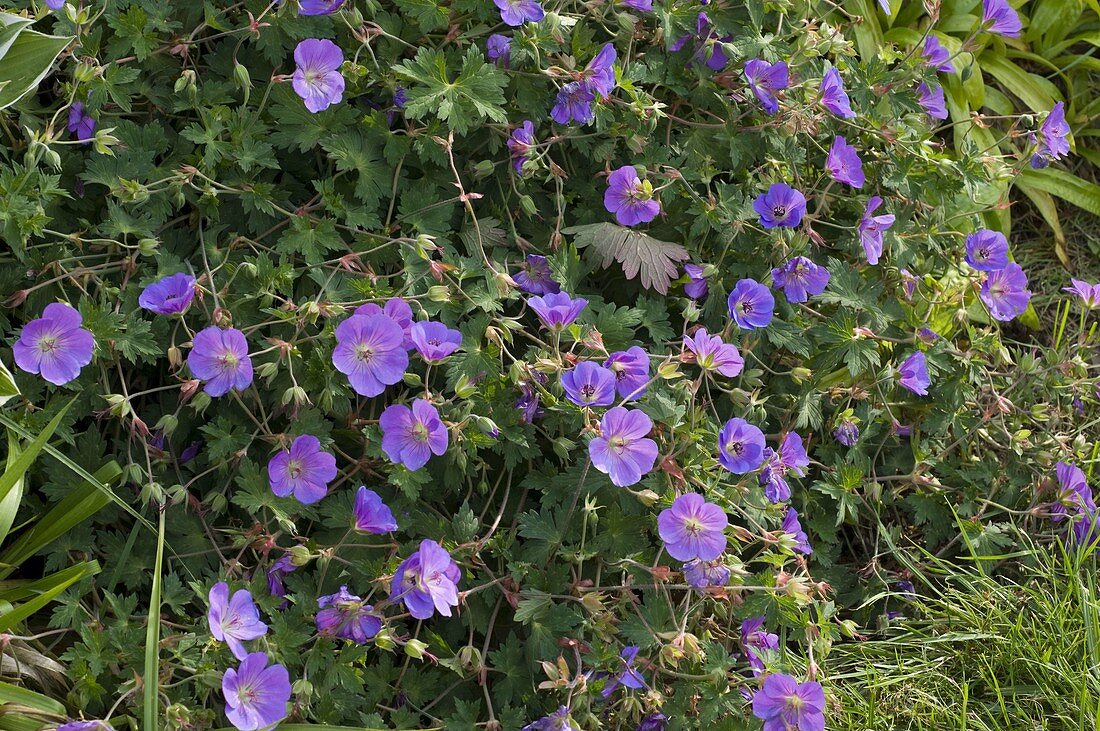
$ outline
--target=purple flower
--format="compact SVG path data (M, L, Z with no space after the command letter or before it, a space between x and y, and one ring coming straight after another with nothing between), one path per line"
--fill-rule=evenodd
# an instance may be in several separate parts
M272 596L279 597L286 597L286 588L283 579L284 575L295 572L298 567L293 562L290 554L285 554L273 563L266 572L266 576L269 592ZM279 608L283 609L290 603L283 601Z
M895 216L891 214L873 216L874 212L884 201L878 196L872 196L868 201L862 218L858 226L859 238L869 264L876 265L880 259L883 249L883 234L892 227L895 221Z
M228 583L218 582L209 591L208 623L211 634L216 640L225 642L235 657L240 660L245 659L248 654L242 642L255 639L266 635L267 625L260 621L258 610L249 591L244 589L237 590L230 599Z
M604 366L614 374L616 381L615 388L620 398L628 400L636 399L645 394L649 378L650 358L644 349L638 346L634 346L625 351L612 353L609 358L605 361Z
M340 9L345 0L299 0L299 16L316 16L331 15Z
M1032 142L1037 146L1030 163L1032 168L1037 169L1045 168L1052 161L1057 160L1069 154L1070 148L1068 137L1071 129L1065 119L1063 102L1058 102L1051 110L1041 124L1037 139L1032 134Z
M140 307L156 314L167 316L181 314L187 310L194 298L196 282L194 277L185 273L178 273L163 278L145 287L139 297L138 303Z
M970 266L980 271L992 272L1005 268L1008 264L1008 244L1006 238L1002 233L986 229L981 229L967 236L965 246L966 250L965 259Z
M606 412L600 424L600 436L589 442L589 453L593 466L600 472L608 474L613 484L620 487L626 487L635 484L654 467L658 453L656 442L647 437L653 426L651 419L644 412L615 406Z
M396 110L400 110L404 109L408 101L408 94L406 89L400 86L396 86L394 90L392 100L393 108ZM387 114L388 124L392 124L394 111Z
M531 424L543 415L539 393L531 381L535 381L540 385L546 385L546 376L536 371L529 371L531 378L520 383L521 395L515 403L515 408L522 411L520 422Z
M758 196L753 203L753 208L760 217L761 225L768 230L779 227L795 227L800 224L806 211L806 199L801 192L783 183L773 183L767 192Z
M1010 321L1026 311L1032 294L1027 288L1027 278L1022 268L1016 263L1009 263L1005 268L989 273L982 284L979 296L986 305L994 319L1005 322Z
M558 710L551 714L535 721L523 727L520 731L580 731L580 727L572 720L570 713L570 709L566 706L561 706Z
M636 731L665 731L669 719L663 714L659 712L655 712L642 718L635 730Z
M936 69L941 72L948 73L953 73L956 69L950 61L950 53L939 41L935 35L929 35L926 39L922 54L925 60L925 64Z
M216 326L209 326L196 334L187 361L190 370L194 377L205 381L204 391L212 397L223 396L231 390L239 391L249 387L253 378L253 369L246 338L242 332L234 328L223 330Z
M255 731L275 725L287 716L287 705L292 693L288 672L282 664L275 664L269 667L267 655L262 652L248 654L237 669L228 668L223 675L222 689L226 702L225 714L238 731Z
M932 119L946 120L948 116L944 92L941 86L929 87L923 80L917 87L919 98L919 104Z
M762 650L769 651L776 651L780 648L778 635L770 633L763 629L766 620L765 616L760 616L743 620L741 627L741 643L743 651L755 676L765 669L765 664L757 652Z
M604 195L604 204L607 211L615 214L617 222L624 226L631 226L652 221L661 211L660 202L655 199L652 185L648 180L642 181L633 166L624 166L612 172L608 178L607 185Z
M462 345L462 335L460 331L449 328L442 323L434 321L421 321L413 324L410 331L410 337L416 349L423 359L429 363L438 364L452 354Z
M723 586L728 583L730 576L730 568L719 561L704 562L697 559L684 564L682 568L685 581L694 588L702 592L710 586Z
M402 464L411 471L418 470L428 462L432 454L439 456L446 452L449 441L449 434L435 407L423 399L415 399L411 408L402 404L393 404L384 410L379 421L383 436L382 449L390 460L396 464Z
M694 354L696 362L700 367L709 372L716 372L727 377L735 377L743 371L744 361L735 345L725 343L719 335L710 336L705 328L700 328L691 336L684 339L684 346Z
M1084 307L1091 310L1100 307L1100 284L1090 284L1081 280L1071 278L1072 287L1063 288L1063 291L1077 295L1080 299Z
M825 71L821 83L822 103L828 111L844 119L850 119L856 116L850 105L850 100L843 86L843 81L838 69L831 67Z
M1007 37L1018 37L1022 29L1022 23L1016 10L1012 8L1007 0L982 0L983 11L982 22L982 28L990 32Z
M860 435L860 431L857 423L850 419L844 419L838 424L833 433L835 439L842 445L848 447L854 446L858 440Z
M367 303L356 308L352 315L364 316L371 315L383 315L389 318L401 328L403 333L403 347L407 350L412 350L414 346L411 339L411 329L414 319L411 307L402 297L393 297L386 301L383 307L375 303Z
M510 68L510 58L511 38L501 34L491 34L486 42L486 57L491 61L505 68Z
M760 468L764 458L765 439L761 429L740 418L732 418L724 424L719 436L719 460L723 467L735 474L744 474Z
M610 681L606 684L601 693L604 698L608 698L620 685L632 689L642 689L646 687L644 678L639 671L634 668L636 657L640 649L638 646L626 646L620 653L620 658L623 663L623 669L617 673L613 674Z
M906 580L902 580L895 583L895 589L901 594L903 598L911 600L916 598L916 590L912 581Z
M514 280L521 290L534 294L555 294L560 292L560 284L554 280L548 261L545 256L530 254L526 258L520 271L515 275Z
M441 545L434 540L424 539L418 549L398 566L391 585L390 598L394 600L401 599L413 617L417 619L429 619L437 610L442 616L451 617L451 608L458 606L458 595L457 584L461 577L461 571L458 565Z
M105 721L99 720L91 720L87 721L73 721L57 726L56 731L114 731L113 727ZM47 1L48 6L52 4L49 0ZM60 3L64 5L64 0Z
M508 147L513 163L513 167L516 172L522 174L524 165L528 159L528 155L535 144L533 123L529 120L525 120L522 125L513 130L507 142Z
M398 530L398 526L391 510L377 493L361 485L356 494L353 509L353 527L357 532L372 534L382 534Z
M812 548L809 543L807 535L801 526L797 512L793 507L789 507L782 522L781 530L785 533L793 536L795 540L794 551L807 555L812 555Z
M781 268L772 269L773 286L782 288L786 297L789 302L805 302L809 297L821 294L825 289L830 279L830 275L827 269L819 266L806 257L799 256L791 259Z
M65 0L45 0L47 7L54 11L59 10L65 6Z
M591 85L594 90L603 98L609 97L615 87L615 81L614 64L617 58L617 54L613 44L607 42L591 60L583 73L583 80Z
M535 0L494 0L494 3L500 11L502 21L508 26L517 27L522 25L526 22L532 22L536 23L542 20L545 15L544 8Z
M911 301L917 289L919 282L918 278L905 268L899 269L904 299Z
M335 457L331 454L321 450L319 438L309 435L300 435L292 443L289 451L281 451L270 459L268 466L269 483L274 494L280 497L287 497L293 494L296 499L305 505L319 502L327 493L327 486L338 474Z
M14 359L18 367L27 373L38 374L47 381L56 385L63 385L75 379L83 367L91 362L94 348L94 339L91 333L82 327L82 317L77 310L64 303L52 303L46 306L41 317L26 323L13 347Z
M381 394L387 386L397 383L403 378L409 362L408 354L404 346L405 334L401 327L391 318L383 314L364 315L356 314L342 322L335 330L337 343L332 354L332 361L338 371L347 375L350 384L355 392L363 396L372 397Z
M320 112L341 101L345 86L345 81L340 71L344 58L341 49L332 41L325 39L307 39L300 42L295 48L294 57L297 67L293 75L292 82L293 89L303 101L306 109L312 113Z
M928 395L928 388L930 384L930 378L927 369L925 354L920 351L915 351L901 365L898 372L900 385L917 395L923 396Z
M588 124L594 120L594 105L596 93L591 84L586 81L573 81L562 86L557 95L555 103L551 111L551 118L559 124L567 124L572 121L582 124Z
M653 9L652 0L620 0L622 5L629 7L640 12L652 12Z
M751 279L742 279L735 286L728 298L728 308L730 316L740 328L748 330L765 327L771 322L775 303L773 295L768 287Z
M764 467L760 476L760 481L765 487L765 497L772 503L784 502L792 497L790 487L786 480L787 471L792 471L800 477L805 476L805 467L809 466L810 461L800 436L794 432L788 432L783 439L778 452L768 449L764 452Z
M878 0L880 6L884 12L888 15L891 13L890 3L889 0Z
M831 177L838 182L844 183L856 188L861 188L865 181L865 175L862 166L862 162L855 147L848 144L844 136L836 136L827 157L826 167Z
M546 328L553 331L559 331L567 327L574 322L587 305L587 300L581 298L573 299L568 294L559 292L553 292L540 296L528 297L528 304Z
M753 715L765 721L763 731L783 731L796 728L800 731L824 731L825 725L824 711L825 701L823 690L819 683L811 681L800 684L792 677L784 674L775 674L765 677L762 689L753 696Z
M579 406L590 407L611 405L615 402L616 378L612 371L591 361L585 361L577 364L573 369L562 373L561 382L569 401Z
M202 441L195 441L190 444L180 453L178 459L180 465L185 464L195 458L201 450L204 444Z
M702 496L696 493L686 493L676 498L670 508L663 510L658 517L658 531L668 553L679 561L701 560L710 561L717 559L725 550L727 541L724 531L728 525L728 518L724 510L717 505L706 501Z
M75 102L70 106L67 127L69 132L74 134L78 140L87 144L95 136L96 120L85 112L84 104L80 102ZM64 2L62 2L56 7L50 6L52 10L57 10L64 6Z
M689 282L684 285L684 292L686 296L694 300L700 300L706 298L709 292L709 284L707 279L704 275L704 267L699 265L691 264L684 264L684 273L689 277Z
M346 586L341 586L337 593L317 598L320 611L316 615L315 624L319 634L347 639L359 644L364 644L378 633L382 626L381 618L372 612L374 607L364 603L361 597L349 593Z
M752 59L745 64L744 72L750 87L766 112L770 115L776 114L780 105L776 95L778 91L788 88L789 82L789 73L787 64L783 60L772 65L761 59Z
M721 44L732 40L732 36L728 35L720 37L714 31L709 18L705 12L700 12L696 19L696 32L694 36L689 34L678 38L671 44L670 51L675 52L680 50L691 40L695 41L696 49L692 60L701 61L712 71L720 71L728 64L728 58Z

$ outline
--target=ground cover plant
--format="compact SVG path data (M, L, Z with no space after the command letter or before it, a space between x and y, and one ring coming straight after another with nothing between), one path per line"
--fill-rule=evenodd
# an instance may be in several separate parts
M13 543L4 630L38 670L6 665L0 715L23 728L263 729L280 724L408 729L747 728L819 730L863 712L851 704L849 652L830 654L906 614L920 552L986 563L1014 550L1017 523L1087 566L1097 538L1090 472L1097 455L1096 284L1067 277L1046 293L1055 327L1039 329L1028 278L1003 227L1009 181L1071 160L1073 140L1064 107L969 118L998 145L970 144L947 119L944 67L969 61L948 48L893 45L872 56L856 50L868 22L897 15L888 3L754 2L585 3L286 0L281 3L65 2L9 5L0 39L6 143L0 181L3 252L4 412L10 443L0 489L0 516L33 537ZM967 36L995 48L1022 33L1020 15L1004 0L969 3ZM34 533L63 514L70 530Z

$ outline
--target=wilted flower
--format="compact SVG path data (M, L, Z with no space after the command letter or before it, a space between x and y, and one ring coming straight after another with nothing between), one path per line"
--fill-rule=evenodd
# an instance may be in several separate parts
M554 280L548 261L545 256L531 254L526 256L522 269L514 276L514 280L521 290L533 294L556 294L560 292L560 284Z
M1003 268L988 274L983 283L979 294L993 318L999 321L1009 321L1026 311L1032 294L1027 288L1027 278L1022 268L1016 263L1010 263Z
M300 42L295 48L294 57L297 67L293 75L292 84L294 90L302 99L307 110L313 113L320 112L341 101L345 87L345 81L340 71L344 58L341 49L329 39L307 39Z
M456 351L462 344L462 333L439 322L433 321L421 321L413 324L410 330L410 337L416 350L426 362L436 364L441 362Z
M62 385L76 379L82 368L92 362L94 339L91 333L82 326L82 316L77 310L67 304L54 302L46 306L41 317L26 323L13 347L14 360L17 366L27 373L38 374L47 381L56 385Z
M230 599L228 583L218 582L209 591L208 623L211 634L216 640L224 641L237 659L244 660L248 654L242 642L265 636L268 626L260 620L258 610L249 591L244 589L237 590Z
M715 372L727 377L735 377L743 371L744 361L735 345L725 343L719 335L710 336L705 328L700 328L691 336L684 339L684 346L694 354L697 364L706 371Z
M925 354L919 350L907 357L899 369L899 384L915 394L923 396L928 394L927 390L930 383L930 379L927 369Z
M86 143L90 142L95 135L95 131L97 123L93 117L86 113L83 102L75 102L70 106L67 127L68 131L76 136L77 140ZM55 10L65 5L63 1L56 8L50 7Z
M922 54L925 60L926 65L936 68L938 71L946 73L954 73L956 69L950 61L950 52L943 46L935 35L929 35L926 39Z
M760 476L760 481L765 487L765 496L772 503L784 502L790 498L791 491L786 479L787 472L792 471L800 477L805 476L805 468L809 465L810 461L800 436L794 432L788 432L782 440L778 451L765 450L764 459L764 468Z
M364 644L378 633L382 626L381 618L373 612L373 607L364 603L361 597L349 593L346 586L341 586L336 594L319 597L318 602L319 611L316 616L315 623L318 633L350 640L359 644Z
M593 466L599 471L609 476L613 484L620 487L630 486L640 481L642 476L653 469L658 454L657 443L647 437L653 426L651 419L644 412L615 406L605 413L600 423L600 435L589 443L589 453Z
M768 191L754 199L753 206L754 211L759 215L761 224L764 228L769 229L780 227L795 227L800 224L806 211L806 199L801 192L783 183L775 183L770 186Z
M848 144L844 136L836 136L827 156L826 167L831 177L838 182L844 183L856 188L861 188L865 181L865 175L862 166L862 162L855 147Z
M719 37L714 30L708 15L704 12L700 12L696 19L696 35L685 35L678 38L670 45L670 51L675 52L679 51L690 41L694 40L697 47L692 59L702 62L712 71L721 71L728 62L728 58L721 44L733 40L730 35Z
M753 697L753 713L756 717L764 720L764 731L783 731L796 728L800 731L825 731L824 709L825 701L823 689L819 683L811 681L799 684L793 677L783 674L774 674L766 677L762 688Z
M615 402L616 384L615 374L610 370L591 361L584 361L577 364L573 369L562 373L561 382L568 400L577 405L586 407L609 406Z
M766 112L771 116L778 112L779 103L776 95L778 91L788 88L789 82L789 73L787 64L783 61L771 64L760 59L752 59L745 64L744 73L751 89Z
M1084 307L1091 310L1100 307L1100 284L1090 284L1081 280L1071 279L1072 286L1064 288L1063 291L1077 295Z
M674 558L681 561L699 560L710 561L717 559L725 550L727 541L724 531L728 525L728 518L724 510L717 505L706 501L702 496L696 493L686 493L676 498L670 508L663 510L658 517L658 531L668 553Z
M196 282L194 277L185 273L178 273L163 278L145 287L138 299L139 306L156 314L167 316L181 314L188 309L194 297Z
M537 0L494 0L494 3L500 11L502 21L508 26L517 27L522 25L526 22L540 22L545 15L544 10Z
M862 218L858 226L859 239L864 250L869 264L876 265L881 257L883 249L883 234L892 227L895 221L895 216L891 214L875 216L874 212L883 202L879 196L872 196L868 201Z
M280 497L287 497L293 494L295 498L304 504L310 504L320 501L327 493L327 486L338 474L335 457L331 454L321 450L319 438L309 435L301 435L296 438L288 451L281 451L270 459L268 466L269 481L273 493Z
M527 302L546 328L555 331L559 331L567 327L574 322L587 305L587 300L580 298L574 299L565 293L558 292L528 298Z
M1041 124L1038 135L1032 135L1032 142L1037 146L1030 162L1032 168L1039 169L1047 167L1051 161L1057 160L1069 154L1070 148L1068 137L1071 129L1065 119L1063 102L1057 102Z
M684 292L686 296L694 300L700 300L706 298L709 292L709 284L707 279L704 275L704 267L699 265L691 264L684 264L684 273L689 277L689 281L684 285Z
M491 34L486 41L486 57L491 61L505 68L510 68L510 58L511 38L501 34Z
M243 390L251 384L253 377L253 369L245 335L239 330L232 328L223 330L216 326L209 326L196 334L187 361L188 366L195 378L205 381L204 391L211 396L216 397L224 395L231 390Z
M765 669L765 665L757 651L776 651L780 648L778 635L770 633L763 629L766 619L763 615L747 619L742 622L740 631L742 649L755 676Z
M731 573L729 567L718 561L702 561L697 559L684 564L682 568L685 581L695 589L702 591L711 586L724 586L728 583Z
M446 452L449 441L448 431L434 406L424 399L415 399L411 408L402 404L393 404L384 410L379 420L383 436L382 449L392 462L403 465L411 471L418 470L428 462L432 454L441 455Z
M732 418L724 424L719 436L719 460L723 467L735 474L743 474L755 470L761 466L764 458L765 440L764 435L759 428L740 418Z
M945 97L942 87L929 87L925 82L921 82L917 87L919 104L925 111L928 115L934 119L943 120L947 119L948 115Z
M819 266L806 257L799 256L791 259L781 268L772 269L773 286L783 289L788 302L805 302L809 297L821 294L825 289L830 279L830 275L827 269Z
M398 526L391 510L377 493L361 485L356 494L353 509L353 527L357 532L372 534L383 534L397 530Z
M457 584L461 577L461 571L458 565L441 545L434 540L424 539L418 549L398 566L391 584L390 599L403 601L412 616L417 619L429 619L437 610L442 616L451 617L453 607L458 606Z
M1009 4L1008 0L982 0L983 13L982 18L982 28L990 32L1007 37L1018 37L1022 29L1022 23L1016 10Z
M608 178L607 185L604 195L604 205L608 212L615 214L617 222L624 226L631 226L651 221L659 214L661 209L659 200L655 199L652 184L647 180L641 181L634 166L624 166L612 172Z
M782 522L781 528L783 532L792 535L795 541L794 551L807 555L812 555L812 549L809 543L807 535L800 524L799 517L796 511L793 507L789 507Z
M838 69L830 66L823 75L821 83L822 103L827 110L840 117L846 119L853 119L856 115L851 106L849 97L844 88L842 78Z
M381 394L387 386L397 383L403 378L409 362L408 354L404 346L405 334L401 326L385 314L355 314L338 325L335 331L337 343L332 355L332 361L338 371L347 375L350 384L355 392L363 396L372 397Z
M222 679L222 689L226 702L225 712L230 722L240 731L255 731L273 726L287 716L287 706L292 691L287 670L282 664L275 664L269 667L267 655L261 651L247 655L237 669L227 668Z
M730 316L740 328L749 330L766 327L771 322L775 303L773 295L768 287L751 279L741 279L735 286L729 295L727 303Z
M967 236L965 244L966 252L965 259L970 266L980 271L990 272L1002 269L1008 265L1008 244L1006 238L1002 233L986 229L980 229Z
M645 679L634 666L640 648L636 646L626 646L620 653L620 658L623 663L623 669L613 675L602 691L602 696L607 699L620 685L632 689L642 689L646 687Z
M835 439L844 446L851 447L855 445L858 440L860 435L860 431L857 423L850 419L844 419L838 424L833 433Z
M649 378L650 358L644 349L638 346L633 346L627 350L613 353L604 363L604 367L608 369L615 375L616 383L616 390L620 398L633 400L645 394Z
M529 120L525 120L520 126L513 130L507 142L514 169L518 173L522 173L524 164L531 149L535 144L533 123Z

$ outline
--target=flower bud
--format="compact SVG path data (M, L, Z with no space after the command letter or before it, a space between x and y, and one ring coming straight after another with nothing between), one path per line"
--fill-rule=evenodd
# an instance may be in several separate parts
M404 648L405 654L415 659L423 659L428 646L426 642L413 638L406 641Z
M520 197L520 208L529 216L534 216L537 212L536 204L531 196L526 194Z
M449 287L445 285L436 285L428 288L428 299L434 302L448 302L450 299L450 294Z
M154 238L143 238L138 241L138 247L140 255L148 257L154 256L159 246L159 242Z

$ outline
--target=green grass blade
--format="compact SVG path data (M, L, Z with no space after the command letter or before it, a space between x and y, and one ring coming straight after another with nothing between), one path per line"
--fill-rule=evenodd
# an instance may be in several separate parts
M67 715L64 705L53 699L39 693L14 685L0 681L0 707L11 705L17 705L43 713L61 716Z
M160 612L161 596L161 574L164 550L165 510L161 509L159 520L157 549L153 572L153 580L150 596L146 638L144 670L144 721L143 726L146 731L157 731L158 725Z
M97 573L100 569L99 564L93 561L79 564L54 574L41 581L52 584L52 587L31 599L0 615L0 632L6 632L15 625L21 622L40 610L67 588L84 577Z
M5 540L14 522L23 494L24 480L20 477L6 496L0 500L0 545ZM8 429L8 453L7 461L16 460L21 452L21 448L16 434Z

